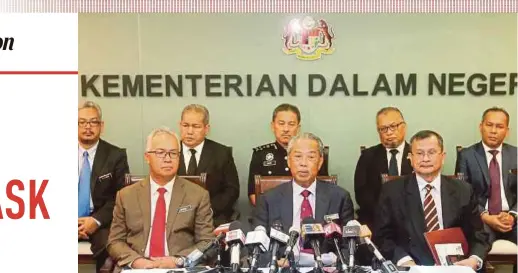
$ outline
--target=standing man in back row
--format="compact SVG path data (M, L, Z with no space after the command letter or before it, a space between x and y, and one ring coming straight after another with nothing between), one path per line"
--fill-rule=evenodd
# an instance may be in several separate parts
M354 179L355 196L359 207L358 216L361 223L373 228L375 211L382 184L381 178L381 174L387 174L393 176L401 176L409 174L413 172L408 156L410 149L410 145L405 141L406 133L406 124L403 116L400 110L394 107L384 107L377 112L376 119L377 132L379 133L380 144L370 147L362 152L356 167Z
M249 199L252 205L256 205L255 180L255 175L268 176L291 176L291 172L288 166L288 160L287 147L290 140L299 133L300 127L301 117L299 109L295 106L290 104L281 104L274 109L271 124L271 128L277 141L254 148L249 169L248 190ZM328 176L328 163L324 156L324 162L318 173L319 176Z
M215 227L234 220L233 216L235 213L234 206L239 197L240 187L238 175L231 148L207 138L210 128L210 118L208 109L205 106L197 104L187 105L183 110L179 124L181 136L181 153L178 172L179 175L199 175L207 172L206 187L210 195L211 207L213 211L214 221Z

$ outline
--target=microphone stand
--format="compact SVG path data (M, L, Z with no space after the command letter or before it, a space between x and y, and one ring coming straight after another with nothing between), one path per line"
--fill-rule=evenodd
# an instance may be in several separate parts
M337 238L333 238L334 243L336 248L339 260L337 262L337 268L338 272L343 273L348 273L347 266L344 259L342 252L341 254L341 249Z
M299 273L298 269L296 268L296 264L293 252L291 252L287 257L289 264L289 272L292 273Z
M221 258L222 248L221 244L218 244L217 251L217 259L215 265L215 270L216 268L219 273L224 273L224 267L222 265Z

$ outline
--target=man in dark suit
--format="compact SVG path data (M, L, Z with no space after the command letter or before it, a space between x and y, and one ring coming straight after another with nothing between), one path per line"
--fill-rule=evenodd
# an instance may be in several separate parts
M193 104L185 107L182 112L181 121L179 122L182 146L179 171L179 175L198 175L203 172L207 173L207 179L206 183L207 189L210 195L211 204L214 214L214 227L231 221L234 214L234 206L239 196L240 190L239 178L232 154L231 148L206 138L210 128L209 121L209 112L205 106Z
M255 181L255 175L268 176L290 176L291 172L287 162L287 147L290 139L299 133L301 118L300 110L295 105L284 103L279 105L274 109L270 126L275 138L275 142L273 142L259 146L253 149L249 168L248 189L249 201L254 207L256 204ZM328 161L324 156L324 161L322 166L319 171L319 176L328 176Z
M129 173L126 151L100 139L104 126L101 109L98 105L92 102L86 102L79 107L78 116L78 157L79 187L78 199L79 203L78 210L78 240L88 240L91 244L91 251L96 262L98 272L108 256L105 249L111 224L116 193L124 186L125 174Z
M381 174L386 174L395 176L412 174L412 168L407 157L410 151L410 145L405 141L406 133L406 124L403 116L399 109L392 107L386 107L379 110L376 116L377 131L379 135L380 144L373 146L363 151L357 163L354 179L354 183L356 200L359 206L358 215L358 220L363 224L373 227L375 211L382 183L381 178Z
M490 236L490 244L499 238L517 243L516 220L517 212L517 176L511 172L517 168L517 147L504 143L509 131L509 115L504 109L493 107L484 111L479 127L482 137L482 141L462 150L457 158L456 171L466 175L466 179L472 186L478 199L479 209L486 229Z
M291 226L300 229L301 222L304 218L311 217L320 223L324 223L324 215L339 214L339 222L342 226L354 218L354 207L349 193L339 186L316 180L319 169L323 163L323 143L316 135L305 133L291 139L288 146L288 162L294 182L282 184L259 197L254 217L254 226L263 225L269 232L274 221L281 220L283 232L287 234ZM295 256L300 255L297 246L294 251Z
M446 176L440 175L445 156L442 137L434 131L420 131L411 138L411 161L415 174L393 181L385 183L382 187L375 222L374 240L383 255L399 266L430 265L434 264L433 256L425 240L424 233L439 230L456 227L460 227L466 237L470 252L465 254L467 258L456 263L460 265L468 266L475 270L481 269L483 261L489 248L488 235L484 230L478 209L477 199L473 190L470 185L459 180L448 179Z

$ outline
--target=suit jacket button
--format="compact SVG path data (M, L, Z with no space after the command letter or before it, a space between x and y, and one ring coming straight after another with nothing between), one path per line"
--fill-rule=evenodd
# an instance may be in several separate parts
M284 169L287 171L289 171L289 168L287 167Z
M272 172L270 171L268 171L268 173L270 176Z

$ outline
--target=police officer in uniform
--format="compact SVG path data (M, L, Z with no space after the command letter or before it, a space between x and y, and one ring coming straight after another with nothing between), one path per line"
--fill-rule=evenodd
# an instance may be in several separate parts
M290 139L298 134L300 127L301 118L299 109L295 106L290 104L281 104L275 108L272 118L271 127L276 139L275 142L259 146L255 148L254 147L249 169L248 193L251 204L255 206L256 201L255 188L255 175L268 176L292 176L287 163L287 146ZM327 159L325 160L318 174L324 176L328 175Z

